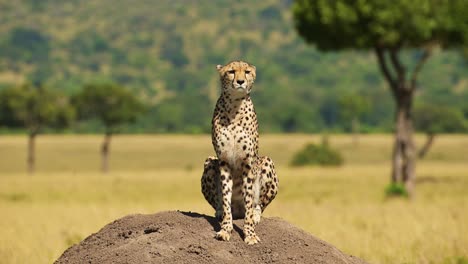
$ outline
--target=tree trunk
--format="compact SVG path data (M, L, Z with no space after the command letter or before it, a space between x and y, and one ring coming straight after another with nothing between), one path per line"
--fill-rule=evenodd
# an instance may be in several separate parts
M111 133L109 132L108 131L105 135L103 143L101 149L102 164L101 167L102 173L107 173L109 169L109 153L111 138Z
M412 72L409 76L406 68L401 62L398 56L400 51L401 46L387 47L376 45L375 50L379 67L390 87L397 106L396 115L395 141L393 150L392 165L393 165L391 179L393 183L397 183L404 184L407 191L410 197L414 197L414 186L416 153L413 138L413 132L411 111L414 92L416 88L418 76L423 66L431 54L432 49L430 46L423 49L421 56L418 60Z
M432 133L429 133L428 132L426 141L424 145L421 149L418 154L418 157L421 159L423 159L429 150L432 145L433 141L435 137L436 136Z
M27 160L27 164L28 172L30 175L34 174L35 170L35 140L37 133L33 132L30 132L28 138L28 145Z
M413 93L404 91L406 92L399 92L395 97L397 101L396 118L395 139L393 153L392 183L404 184L405 187L410 197L414 195L415 162L415 148L413 138L413 130L411 112Z

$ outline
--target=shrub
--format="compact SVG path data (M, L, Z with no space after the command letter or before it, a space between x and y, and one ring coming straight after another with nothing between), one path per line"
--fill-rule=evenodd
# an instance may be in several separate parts
M328 144L324 143L318 145L311 143L309 143L301 150L295 154L290 165L295 166L317 165L326 166L338 166L343 163L343 159L340 153L330 148Z
M390 185L386 187L385 192L386 196L389 197L409 197L408 193L404 185L400 183L391 183Z

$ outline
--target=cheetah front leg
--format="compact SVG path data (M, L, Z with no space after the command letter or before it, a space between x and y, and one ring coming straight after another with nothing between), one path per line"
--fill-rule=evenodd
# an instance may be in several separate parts
M243 176L243 188L245 209L244 228L244 242L250 245L256 244L260 241L259 237L255 234L254 209L254 190L255 172L252 168L252 163L247 161L242 165L243 170L242 174Z
M222 188L222 211L223 209L222 215L221 230L216 233L216 238L220 240L229 241L230 239L233 228L232 217L231 205L232 191L233 182L231 174L231 170L228 164L224 161L220 161L219 164L221 188Z

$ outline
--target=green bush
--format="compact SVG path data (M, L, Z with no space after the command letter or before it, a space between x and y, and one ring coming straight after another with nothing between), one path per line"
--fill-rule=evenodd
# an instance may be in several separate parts
M408 193L404 185L400 183L391 183L390 185L386 187L385 192L386 196L389 197L409 197Z
M314 143L309 143L301 150L295 154L290 165L295 166L317 165L326 166L338 166L343 163L343 159L340 153L335 150L331 149L328 144L324 143L320 145L312 144Z

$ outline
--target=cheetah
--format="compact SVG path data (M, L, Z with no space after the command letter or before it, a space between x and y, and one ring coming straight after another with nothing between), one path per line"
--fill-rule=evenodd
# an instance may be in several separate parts
M221 229L215 236L218 240L229 241L233 228L232 220L244 218L244 242L250 245L257 244L260 240L255 231L255 226L260 222L262 213L275 197L278 190L278 178L276 174L273 161L267 156L258 156L258 127L257 118L250 95L256 76L256 67L250 64L242 61L233 61L224 66L220 65L216 67L219 73L221 82L221 93L215 108L212 121L212 143L217 157L209 156L204 163L204 170L201 181L202 192L205 198L216 211L215 216L220 221Z

